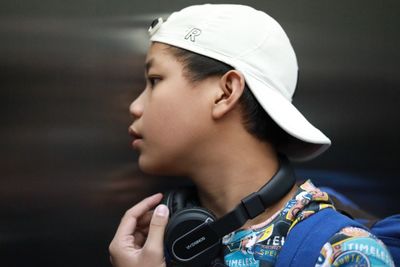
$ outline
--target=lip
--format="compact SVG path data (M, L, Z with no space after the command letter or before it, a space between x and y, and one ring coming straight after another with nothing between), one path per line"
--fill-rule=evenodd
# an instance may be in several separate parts
M136 130L131 127L129 127L128 131L130 136L134 139L133 140L131 144L134 149L137 149L142 141L143 138L141 134L139 134L137 130Z

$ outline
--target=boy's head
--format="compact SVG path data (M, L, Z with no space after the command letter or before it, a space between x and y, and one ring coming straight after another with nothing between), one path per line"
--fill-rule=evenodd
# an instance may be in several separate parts
M172 46L168 49L183 65L188 80L194 82L208 77L221 75L234 68L244 75L246 85L240 100L243 113L244 124L247 130L261 140L269 141L276 145L278 150L295 160L306 160L317 156L329 147L330 141L325 135L307 121L291 102L296 87L298 70L296 56L288 38L279 24L272 18L265 13L244 5L207 5L192 6L174 13L164 22L160 19L153 22L149 30L152 42L158 42Z
M290 141L290 136L277 125L265 111L254 96L246 83L242 94L238 100L240 106L243 124L246 130L255 137L262 141L272 144L275 149ZM234 68L222 62L193 52L173 46L168 46L167 50L182 64L184 77L193 84L211 77L221 77L226 73Z

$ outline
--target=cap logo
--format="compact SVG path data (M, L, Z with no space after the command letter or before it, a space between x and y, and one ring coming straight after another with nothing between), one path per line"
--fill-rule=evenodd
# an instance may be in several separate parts
M148 32L150 36L154 35L156 31L160 28L163 23L163 19L161 17L159 18L158 18L154 20L153 21L150 26L148 30Z
M196 37L200 35L201 34L201 30L197 28L192 28L185 37L186 40L190 40L190 41L194 42L196 41Z

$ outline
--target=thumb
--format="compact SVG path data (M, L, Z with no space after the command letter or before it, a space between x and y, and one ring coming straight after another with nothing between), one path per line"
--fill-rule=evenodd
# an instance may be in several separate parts
M163 252L163 246L164 234L165 228L168 222L168 219L169 211L167 206L163 204L159 204L156 208L153 214L150 224L148 235L146 242L144 246L151 251L159 251Z

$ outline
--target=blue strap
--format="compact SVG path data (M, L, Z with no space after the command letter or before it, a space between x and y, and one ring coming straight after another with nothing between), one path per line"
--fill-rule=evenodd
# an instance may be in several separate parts
M381 241L383 241L389 250L396 265L396 266L400 266L400 213L383 219L377 222L371 229L372 233L376 235Z
M315 266L323 246L335 234L345 227L350 226L355 226L365 229L365 227L353 220L330 208L325 208L294 226L292 230L290 231L280 252L275 266L278 267L299 266L308 267Z

